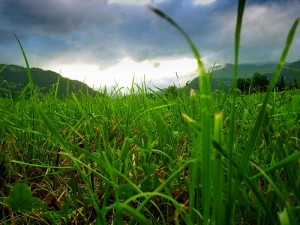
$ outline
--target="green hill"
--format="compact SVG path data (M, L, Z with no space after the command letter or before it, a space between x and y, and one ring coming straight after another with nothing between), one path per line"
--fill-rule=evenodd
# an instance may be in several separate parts
M249 78L253 76L253 74L258 73L264 74L270 79L275 71L277 64L273 63L267 63L263 64L240 64L238 67L238 77L243 78ZM228 89L231 85L234 77L234 64L227 64L223 67L220 67L220 69L214 70L212 73L212 90L219 88L221 85L224 89ZM289 82L295 79L299 79L300 75L300 60L292 63L286 63L279 77L284 77L287 82ZM198 90L199 84L199 77L195 77L188 85L188 90L192 89Z
M57 73L49 70L44 70L37 68L31 68L32 77L34 83L40 91L41 93L46 94L50 93L51 91L55 90L55 86L59 79L58 96L62 97L66 95L68 87L69 85L69 93L77 93L81 91L86 93L87 92L91 94L96 92L94 90L84 83L76 80L72 80L63 77ZM14 98L19 96L20 92L25 88L28 83L27 69L23 67L14 65L8 65L0 64L0 69L5 66L5 68L0 74L0 96L3 97L11 96Z
M296 79L299 79L300 75L300 60L295 62L287 64L285 66L282 70L279 78L284 77L284 79L288 82L290 82ZM269 77L269 80L272 77L273 73L266 73L267 77Z
M262 74L274 72L276 68L276 64L274 63L268 63L264 64L240 64L238 67L238 73L239 77L244 78L250 77L255 73L257 72ZM224 67L218 70L213 71L213 78L218 79L220 78L225 79L233 79L234 75L234 64L226 64Z

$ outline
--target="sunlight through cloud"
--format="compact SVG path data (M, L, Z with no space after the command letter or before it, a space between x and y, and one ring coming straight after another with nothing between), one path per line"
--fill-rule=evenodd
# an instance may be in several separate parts
M199 5L207 5L212 3L216 1L217 0L194 0L194 4Z
M188 79L192 79L192 75L196 74L197 65L196 60L192 58L164 59L146 60L139 63L127 57L121 60L117 65L110 67L106 69L102 69L95 65L80 64L78 65L60 65L55 68L55 72L61 73L61 75L75 80L83 81L91 87L97 89L101 87L107 86L109 89L116 85L127 88L131 86L133 81L137 83L147 82L148 84L155 85L168 86L174 83L184 84Z

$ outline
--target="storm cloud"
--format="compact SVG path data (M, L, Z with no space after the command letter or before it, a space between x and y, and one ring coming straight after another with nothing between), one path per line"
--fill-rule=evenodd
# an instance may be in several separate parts
M53 0L49 1L37 0L0 0L0 63L24 65L23 59L13 34L14 33L20 38L32 66L39 67L48 67L55 64L65 64L84 63L97 65L102 69L106 69L127 57L137 62L166 58L192 57L192 54L185 41L175 29L148 9L147 4L138 4L138 2L147 3L160 9L182 26L196 44L203 58L210 62L224 63L233 61L235 24L236 20L237 0L216 0L206 4L197 4L202 1L187 0L131 1L87 0ZM240 62L271 62L278 61L289 30L296 18L300 16L300 2L296 0L268 0L253 0L247 2L244 15L240 53ZM298 28L288 60L293 61L300 59L300 33ZM159 67L159 61L154 66Z

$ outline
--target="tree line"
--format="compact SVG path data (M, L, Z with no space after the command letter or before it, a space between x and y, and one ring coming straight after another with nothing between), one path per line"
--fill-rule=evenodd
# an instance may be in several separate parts
M237 81L237 87L241 92L245 94L249 94L258 92L262 92L266 91L268 86L270 82L267 76L263 74L257 73L256 73L250 78L238 78ZM275 89L277 91L282 91L292 89L298 89L299 87L299 81L295 78L292 80L288 80L283 76L281 76L279 80L276 84Z

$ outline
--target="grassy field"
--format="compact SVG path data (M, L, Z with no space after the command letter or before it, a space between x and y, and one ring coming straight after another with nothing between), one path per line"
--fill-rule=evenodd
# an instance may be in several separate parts
M177 96L167 97L162 92L156 93L141 89L139 93L125 96L117 92L110 95L89 96L84 94L63 99L58 99L51 95L43 99L36 97L26 100L1 99L1 176L0 197L1 223L30 224L92 224L98 219L99 224L108 224L113 221L117 224L141 222L139 224L198 224L203 222L203 213L202 175L203 167L200 136L203 127L197 121L201 121L201 99L199 95L189 97L183 90ZM244 174L240 169L240 164L247 150L247 140L252 135L259 113L258 105L262 102L266 93L236 96L234 132L232 183L240 182L232 220L239 224L282 224L289 220L291 225L299 223L299 156L299 142L300 90L272 94L268 103L272 108L263 122ZM210 194L210 221L222 225L227 218L229 176L229 159L228 152L233 95L217 91L211 95L212 108L211 125L213 138L210 158L211 168L209 176ZM21 192L15 196L11 193L19 184L28 184L33 195L21 196L29 188L24 185L15 190ZM36 197L36 201L31 202L32 196Z
M300 174L299 170L300 158L299 144L300 132L300 91L296 90L277 93L272 91L283 65L300 19L297 19L291 29L279 63L267 92L241 96L235 89L235 83L230 92L211 92L210 83L210 74L205 71L199 54L193 43L181 28L161 11L151 8L154 12L165 19L181 33L188 43L198 62L200 81L200 92L188 95L184 89L172 96L133 84L131 92L127 95L116 89L109 93L104 90L95 96L83 93L75 95L70 93L68 97L59 99L55 88L47 97L41 97L37 91L33 82L27 58L19 41L28 69L30 99L21 94L18 99L0 99L0 136L1 144L0 167L0 224L283 224L300 224ZM235 80L238 74L237 70L240 32L245 1L239 1L235 42Z

